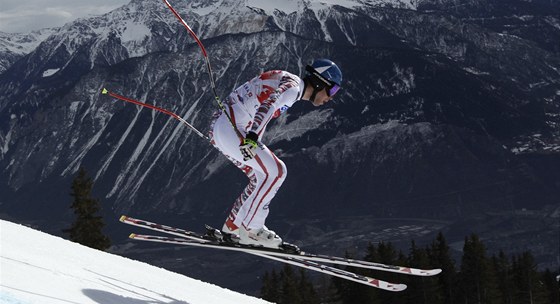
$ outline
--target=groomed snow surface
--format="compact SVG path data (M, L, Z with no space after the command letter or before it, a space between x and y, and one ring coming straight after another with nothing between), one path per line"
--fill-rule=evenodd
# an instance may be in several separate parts
M231 304L262 304L268 302L183 276L151 265L89 248L24 226L0 220L0 304L60 304L64 303L85 304L91 303L102 304Z

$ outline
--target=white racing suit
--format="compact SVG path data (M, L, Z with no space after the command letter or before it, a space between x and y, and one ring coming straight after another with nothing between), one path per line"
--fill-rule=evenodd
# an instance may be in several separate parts
M224 155L246 174L249 179L249 183L234 203L224 226L228 228L230 232L235 232L242 224L247 229L258 229L264 226L266 218L269 212L268 206L286 177L287 172L285 164L265 145L260 142L267 125L272 118L276 118L300 99L303 93L303 81L297 76L284 71L276 70L266 72L254 78L237 88L226 98L224 105L233 122L243 137L251 131L259 135L259 146L256 150L256 156L252 159L245 162L239 148L241 140L224 114L217 114L211 126L210 137L213 145L219 149Z

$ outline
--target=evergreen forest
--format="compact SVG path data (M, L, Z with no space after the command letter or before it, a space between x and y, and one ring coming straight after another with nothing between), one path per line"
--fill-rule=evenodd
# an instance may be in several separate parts
M550 270L539 271L531 253L509 254L502 251L496 254L489 255L482 240L475 234L466 237L460 261L456 261L453 257L444 235L440 232L432 243L424 247L417 246L413 240L407 253L397 249L390 242L370 243L365 250L365 255L361 257L346 256L374 262L422 268L440 268L444 271L436 277L418 277L354 268L342 268L361 274L397 283L403 283L408 286L407 290L397 293L382 291L363 285L336 278L321 276L310 278L311 274L304 270L287 265L279 270L275 269L264 274L261 295L263 299L280 304L317 304L321 303L344 304L366 303L371 304L385 303L400 304L560 304L558 273Z

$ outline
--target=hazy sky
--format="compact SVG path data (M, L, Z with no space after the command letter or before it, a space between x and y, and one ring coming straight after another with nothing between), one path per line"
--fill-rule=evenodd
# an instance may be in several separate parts
M60 26L77 18L106 13L129 2L129 0L0 0L0 31L7 32L27 32L33 30L44 28Z

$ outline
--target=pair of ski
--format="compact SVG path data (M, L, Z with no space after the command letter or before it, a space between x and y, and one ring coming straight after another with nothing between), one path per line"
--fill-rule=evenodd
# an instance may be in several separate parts
M237 243L225 241L216 229L207 226L208 233L204 235L189 231L129 217L122 215L120 221L124 223L172 235L176 237L138 234L133 233L129 236L131 239L138 240L171 244L227 250L243 252L269 259L320 272L380 289L395 292L405 290L407 286L403 284L396 284L325 265L319 263L328 263L397 273L418 276L433 276L440 273L442 269L430 269L426 270L415 268L397 266L339 257L335 256L314 254L301 251L297 247L288 244L284 250L241 245Z

